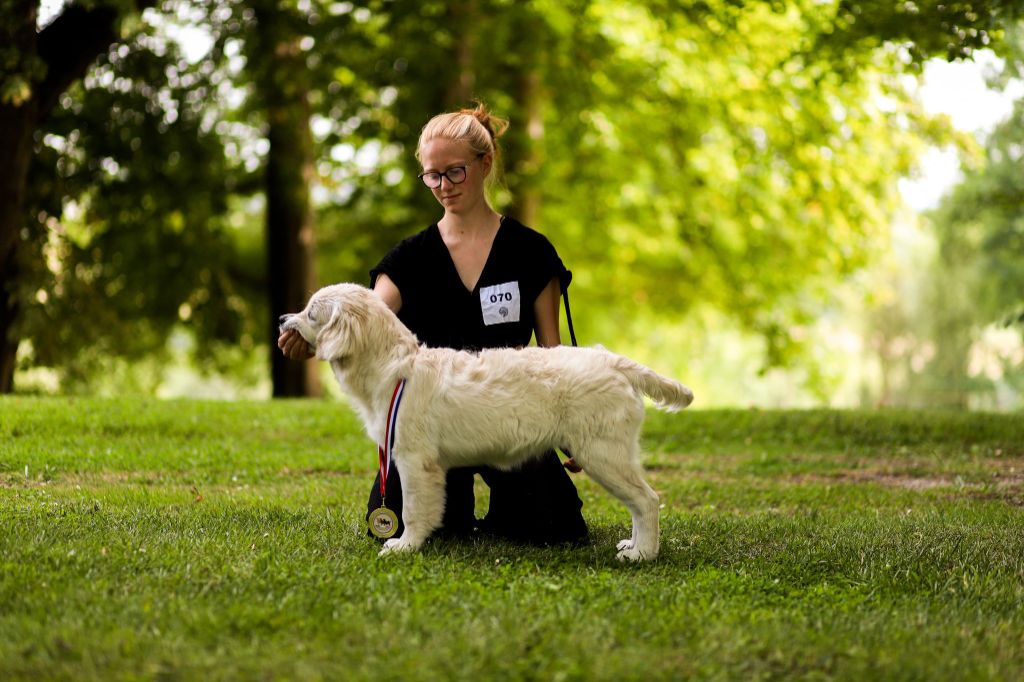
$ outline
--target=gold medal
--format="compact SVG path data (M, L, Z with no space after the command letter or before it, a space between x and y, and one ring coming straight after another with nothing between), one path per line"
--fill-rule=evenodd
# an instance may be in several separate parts
M397 413L406 381L405 379L399 379L395 388L388 411L383 443L378 444L379 477L381 500L381 507L371 512L368 518L369 531L374 536L380 539L387 539L392 537L398 532L399 520L395 512L385 507L385 498L387 490L386 483L392 462L392 454L395 438L394 430L397 419Z
M368 520L369 530L376 537L382 539L388 539L395 535L398 529L399 521L397 515L391 510L382 506L371 513Z

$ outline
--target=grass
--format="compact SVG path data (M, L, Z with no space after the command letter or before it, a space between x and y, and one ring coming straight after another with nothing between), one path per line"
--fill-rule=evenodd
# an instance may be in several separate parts
M653 565L618 565L613 543L628 534L628 514L583 475L576 477L594 542L582 548L535 548L482 540L430 542L422 554L379 560L361 518L376 456L349 409L334 402L233 403L15 398L0 399L0 679L347 679L801 679L1012 680L1024 678L1024 424L1020 416L954 413L701 411L650 415L645 436L646 465L663 502L663 553Z

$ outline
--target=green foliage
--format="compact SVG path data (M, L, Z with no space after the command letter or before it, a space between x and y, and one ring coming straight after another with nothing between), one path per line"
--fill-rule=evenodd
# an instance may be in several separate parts
M475 20L459 34L464 15L451 15L443 27L431 22L442 10L428 2L389 18L384 64L395 68L375 71L382 89L394 88L394 128L385 131L403 152L402 176L412 178L416 125L444 107L469 103L451 100L468 71L473 93L512 118L513 131L525 129L530 113L523 86L524 71L539 73L542 134L509 139L509 190L496 201L513 211L527 188L540 193L539 228L550 234L577 276L575 290L591 312L580 323L584 338L602 338L596 318L627 320L638 304L655 311L669 325L699 305L721 310L766 339L766 364L787 364L799 356L789 328L814 317L830 283L860 267L884 246L898 175L909 172L924 141L949 140L949 129L924 118L895 78L904 68L892 50L858 52L860 43L851 39L847 50L862 56L859 71L840 74L838 59L809 49L829 27L827 8L790 3L673 3L672 11L659 11L658 3L580 2L574 4L478 2L464 4ZM405 187L384 188L371 207L388 206L370 217L393 242L438 214L426 193L410 197ZM355 222L345 232L364 244L367 228ZM324 268L324 279L352 273ZM471 43L471 68L465 65L466 42ZM875 103L886 97L891 107L883 112Z
M583 475L576 477L594 542L586 547L535 548L482 539L431 542L421 555L378 560L376 543L365 536L361 514L377 459L353 415L338 404L307 401L246 403L7 398L0 399L0 674L5 679L242 678L343 679L680 679L1018 679L1024 671L1021 647L1024 556L1021 421L1010 416L949 413L702 411L652 415L644 441L650 478L662 497L663 554L650 566L620 566L611 547L628 530L627 512Z
M966 58L980 46L996 45L1016 13L1016 2L968 3L780 0L512 2L508 0L276 3L269 0L168 0L123 25L124 39L101 60L83 86L72 89L38 135L22 296L26 306L23 330L32 345L24 365L59 365L68 380L101 372L103 357L160 355L171 329L190 329L201 364L224 369L266 338L259 176L266 159L268 97L289 121L312 120L315 162L311 170L321 281L366 281L366 272L390 245L440 216L432 196L416 183L415 144L420 127L433 114L482 99L513 122L505 144L505 182L493 198L503 212L532 212L534 225L550 236L573 271L580 338L613 343L608 333L627 337L638 306L666 325L721 315L764 340L764 367L793 365L810 357L794 330L817 318L835 286L884 250L899 177L911 172L924 145L955 139L947 123L926 118L899 80L930 55ZM193 65L184 60L169 37L171 24L199 28L212 40L212 49ZM274 12L271 30L256 31L261 13ZM811 383L826 383L825 369L808 371Z
M975 323L1019 324L1024 322L1024 194L1024 171L1021 164L1024 146L1024 101L1017 101L1009 119L999 125L987 140L984 160L980 165L967 171L964 178L944 200L933 216L933 224L939 240L939 268L953 270L970 293L972 317Z
M582 114L588 125L548 158L559 158L566 177L549 179L546 186L580 188L594 199L579 206L575 192L552 192L550 222L568 231L567 247L595 288L600 287L619 318L638 304L652 308L671 321L698 304L726 311L745 327L765 337L767 365L787 364L796 349L788 328L810 317L825 291L801 301L798 294L853 272L882 246L895 196L892 175L909 170L920 141L921 120L889 75L895 71L892 63L860 73L856 80L839 80L828 61L809 60L800 46L811 37L800 15L754 4L719 22L713 15L700 22L658 17L636 5L626 9L617 4L603 8L605 30L619 44L594 77L602 91L597 105ZM892 117L878 110L873 100L884 93L900 102ZM894 116L904 117L905 127L892 125Z
M225 218L230 188L240 175L225 155L223 142L214 130L206 100L218 91L218 77L207 62L192 65L151 26L141 25L140 30L100 59L85 82L66 94L39 137L30 182L29 210L34 229L23 253L22 298L34 302L23 319L24 336L31 342L33 364L62 367L68 387L98 371L109 371L105 357L139 358L166 353L168 333L177 325L187 325L198 341L200 364L227 363L231 355L254 345L255 314L260 310L258 261L241 249Z
M1011 26L1021 15L1022 3L1018 0L972 0L967 2L939 0L916 0L908 2L890 2L886 0L840 0L830 27L816 44L816 49L829 51L849 57L888 42L900 45L911 68L919 70L927 59L933 56L945 57L949 61L971 58L976 50L997 46L1006 27Z
M23 105L31 98L34 84L42 80L47 72L45 62L27 45L27 37L33 35L24 29L34 25L37 14L37 3L29 1L21 0L0 11L0 35L3 39L0 43L0 104Z
M995 367L987 373L969 365L987 328L1009 328L1024 333L1024 190L1024 174L1021 164L1024 141L1024 101L1017 101L1008 119L999 124L987 138L980 158L964 160L964 177L927 217L938 245L934 257L921 272L920 290L901 306L910 309L901 325L915 330L933 351L929 360L907 388L908 396L924 396L929 404L967 405L969 396L992 394L997 379L1021 392L1024 388L1024 376L1020 372L1021 360L1012 353L994 358ZM998 83L1020 75L1020 57L1024 44L1019 24L1010 30L1001 48L1007 55L1006 67L992 78Z

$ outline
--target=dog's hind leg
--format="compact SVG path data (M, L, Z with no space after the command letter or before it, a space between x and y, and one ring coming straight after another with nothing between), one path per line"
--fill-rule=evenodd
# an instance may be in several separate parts
M659 549L659 499L657 493L645 482L639 460L639 447L637 443L629 443L601 441L589 443L580 453L585 472L629 508L632 519L632 538L618 542L618 559L636 561L656 559Z
M445 471L434 462L425 463L419 458L411 458L412 462L396 460L401 478L403 503L402 518L405 528L401 537L389 539L380 552L380 557L393 552L413 551L419 549L432 532L442 524L445 500Z

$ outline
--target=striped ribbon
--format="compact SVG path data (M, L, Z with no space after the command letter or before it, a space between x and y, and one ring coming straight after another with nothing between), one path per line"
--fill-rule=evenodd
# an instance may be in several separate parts
M391 468L392 456L395 438L397 415L406 382L404 378L398 381L394 390L387 416L384 444L378 444L378 450L380 477L380 488L382 499L386 496L386 480Z

